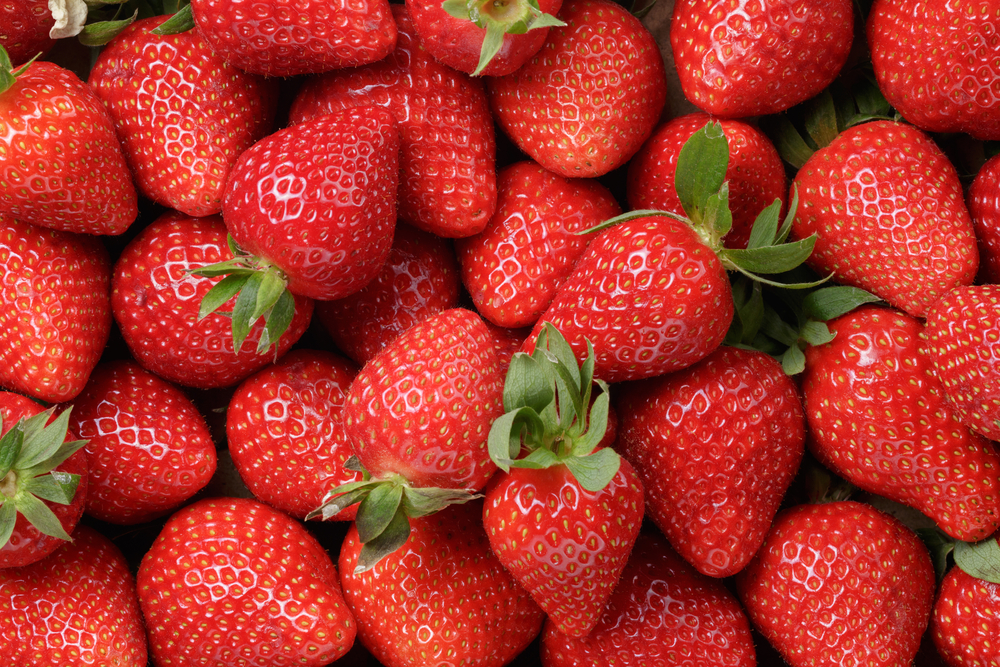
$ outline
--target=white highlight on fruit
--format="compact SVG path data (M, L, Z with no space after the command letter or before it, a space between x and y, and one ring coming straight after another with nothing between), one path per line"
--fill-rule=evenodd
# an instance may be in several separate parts
M57 39L76 36L83 30L87 16L87 6L84 0L48 0L48 7L55 22L49 33L50 38Z

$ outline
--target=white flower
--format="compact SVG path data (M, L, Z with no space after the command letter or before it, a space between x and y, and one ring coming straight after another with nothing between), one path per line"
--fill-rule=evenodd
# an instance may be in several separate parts
M78 35L83 29L87 16L87 6L84 0L48 0L48 7L52 14L55 23L48 36L53 39L59 39Z

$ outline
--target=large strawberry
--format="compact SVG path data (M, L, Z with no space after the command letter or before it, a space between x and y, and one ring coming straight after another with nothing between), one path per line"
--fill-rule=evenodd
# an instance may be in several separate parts
M193 216L220 213L227 176L241 153L271 130L277 99L277 83L239 71L214 53L198 31L162 36L155 32L168 17L145 18L129 26L102 50L87 80L110 112L140 193L161 204Z
M666 75L657 42L640 21L621 6L607 0L569 0L557 16L567 25L551 29L544 46L530 61L512 74L489 81L490 103L499 126L527 155L550 171L568 177L590 177L602 175L624 164L649 136L658 121L666 99Z
M670 29L670 41L677 70L685 96L698 107L715 116L737 118L777 113L813 97L832 83L847 60L853 39L853 16L851 0L763 0L747 4L735 3L725 0L678 0L674 5Z
M928 623L934 592L934 572L928 552L917 536L897 520L869 506L851 500L815 505L800 505L779 513L759 553L736 579L738 594L752 622L793 667L820 665L911 665L920 644L920 639Z
M82 390L99 359L109 338L112 323L110 297L111 267L107 252L99 240L90 237L38 227L0 214L0 384L46 402L59 402L72 399Z
M539 633L545 615L494 557L480 522L482 507L478 502L451 508L413 521L410 537L402 548L368 570L358 567L363 547L358 528L352 525L340 550L339 566L345 599L357 619L358 639L385 667L422 667L426 665L461 665L465 667L503 667L525 649Z
M931 638L940 655L949 667L991 667L997 663L997 644L1000 638L1000 545L995 538L972 545L959 542L949 546L954 549L956 566L949 570L940 583L931 621Z
M91 528L79 525L73 533L73 543L32 565L0 570L0 664L21 667L50 667L54 665L85 665L91 667L145 666L147 659L146 635L139 609L134 579L121 552L112 542Z
M399 181L399 215L401 219L423 230L448 238L467 236L482 231L496 207L495 140L492 120L483 84L438 62L421 46L406 8L401 5L392 5L392 12L400 33L395 50L382 61L354 69L328 73L306 82L294 101L290 113L290 121L294 124L352 106L376 104L390 110L398 123L400 132Z
M1000 72L996 44L995 23L1000 4L997 0L961 0L946 2L935 0L877 0L872 4L867 23L867 39L878 86L890 104L907 120L929 132L964 132L981 139L1000 139L1000 101L994 83Z
M354 643L356 627L343 598L336 568L317 540L290 517L257 502L241 499L209 499L194 503L172 516L142 560L137 578L139 600L145 620L154 665L176 667L248 667L266 664L270 667L322 667L344 655Z
M13 73L6 52L0 47L0 214L7 214L21 221L61 230L93 234L121 234L137 217L137 196L110 117L93 90L69 71L49 62L34 62ZM44 125L31 119L46 118Z

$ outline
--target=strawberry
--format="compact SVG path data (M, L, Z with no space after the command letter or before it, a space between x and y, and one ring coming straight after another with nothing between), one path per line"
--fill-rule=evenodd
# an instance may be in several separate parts
M541 664L545 667L581 667L595 665L645 665L649 667L696 667L702 665L715 665L721 667L754 667L756 660L749 622L734 595L720 583L700 574L672 551L661 535L649 530L639 534L628 563L601 619L588 637L576 638L560 633L550 618L542 629Z
M115 235L123 232L137 217L137 196L110 117L91 88L69 71L49 62L34 62L13 73L6 52L0 49L0 206L0 213L31 224L79 233ZM30 119L46 118L44 126Z
M0 47L5 48L14 66L25 63L40 53L46 52L55 43L48 35L54 24L53 14L49 9L47 0L3 0L0 4Z
M520 350L530 333L530 328L511 329L498 326L488 321L484 320L493 340L494 347L499 359L501 371L505 376L514 354Z
M290 111L290 122L294 124L352 106L376 104L390 110L398 123L400 134L399 177L399 218L423 230L447 238L462 237L477 233L485 227L496 207L495 138L492 120L483 84L436 61L421 46L405 6L393 5L392 10L399 34L395 50L380 62L350 70L334 72L308 80L295 98Z
M823 276L831 274L840 283L865 289L912 315L920 317L935 300L955 286L971 283L977 274L978 258L974 229L963 199L963 191L954 167L930 138L915 128L889 121L875 121L856 126L841 133L827 146L816 151L800 169L793 182L802 201L793 224L792 236L800 238L816 233L818 239L808 264Z
M755 559L736 578L737 592L752 622L792 667L811 665L912 665L929 618L934 592L934 571L927 550L917 537L899 521L866 505L849 500L816 505L799 505L779 513Z
M726 180L729 184L729 205L733 217L732 228L722 240L728 248L746 248L754 220L759 213L776 199L784 201L787 191L784 167L776 149L764 134L752 126L740 121L722 120L720 124L727 138L729 149L729 162L726 172ZM632 209L651 209L668 211L678 214L684 214L674 183L678 155L684 143L711 119L705 114L695 113L676 118L658 127L629 163L627 178L627 198Z
M688 100L707 113L726 118L738 118L778 113L815 96L832 83L847 60L853 39L853 14L851 0L763 0L747 5L726 0L676 0L670 27L670 44L683 91Z
M714 577L727 577L743 569L763 541L785 493L794 478L805 449L805 419L795 384L783 372L779 362L760 352L723 346L694 366L681 371L621 386L615 398L620 420L619 452L634 465L644 487L648 515L666 536L675 550L701 573Z
M526 648L539 633L545 615L499 563L491 551L480 521L482 507L480 503L450 507L436 514L415 519L404 547L368 570L358 567L363 547L357 526L351 526L343 543L338 561L345 599L357 619L358 639L385 667L415 667L425 665L461 665L465 667L503 667Z
M608 0L569 0L557 15L567 26L552 28L543 47L529 62L510 75L492 79L488 86L491 107L499 125L521 150L546 169L566 177L596 177L623 165L639 149L658 121L666 99L666 75L657 43L647 29L623 7Z
M134 580L124 556L112 542L91 528L79 525L73 533L73 543L32 565L0 570L0 663L22 667L49 667L53 665L86 665L94 667L115 667L121 665L145 665L147 658L146 637L139 609Z
M1000 75L994 26L1000 3L996 0L965 0L945 3L926 0L876 0L871 7L867 23L867 40L878 86L890 104L908 121L928 132L964 132L980 139L1000 139L1000 105L993 82Z
M568 179L553 173L530 161L522 161L504 168L498 175L498 208L486 228L479 234L456 241L456 250L462 269L462 281L478 310L487 320L506 328L532 327L551 301L557 289L568 276L590 239L577 233L591 228L622 212L610 191L595 180Z
M968 190L966 200L978 243L979 257L979 266L978 283L1000 284L1000 186L1000 154L989 159L980 169Z
M229 451L235 466L244 482L259 500L300 519L320 505L326 492L333 486L359 480L359 474L344 467L353 452L346 436L343 411L350 385L358 370L350 361L328 352L300 349L289 353L278 362L258 372L240 384L231 398L226 415L226 428ZM356 508L351 506L333 518L353 520Z
M73 404L69 427L87 441L88 477L86 513L103 521L119 524L142 523L163 515L178 507L208 483L216 469L216 450L204 418L184 393L131 361L119 361L98 365L84 390Z
M343 598L336 568L316 539L286 515L248 499L206 499L189 506L172 516L143 558L137 574L138 597L146 624L154 664L175 667L248 667L252 665L321 667L339 658L352 647L357 629Z
M949 667L979 667L996 665L997 659L996 645L1000 637L1000 584L997 580L997 560L1000 548L995 538L974 545L954 544L956 566L947 572L940 584L932 615L930 634L940 656ZM962 548L973 558L973 563L962 557Z
M8 392L0 392L0 497L0 568L25 566L43 559L65 543L82 515L87 493L87 455L79 451L87 442L76 438L68 429L68 411L53 419L52 409L46 410L30 399Z
M322 0L297 0L293 3L276 0L259 0L250 5L223 0L192 0L190 7L198 30L214 51L230 64L251 73L275 77L285 77L362 65L380 60L391 52L396 40L396 31L387 0L337 1L332 3Z
M159 203L195 217L220 213L226 178L240 154L271 130L277 102L277 83L240 72L214 53L200 34L194 31L165 36L155 33L168 17L164 16L138 20L126 28L100 52L88 80L114 120L115 126L140 193Z
M316 314L340 350L362 366L391 341L415 324L437 313L459 305L460 280L454 251L448 241L397 221L393 243L386 261L377 277L359 291L342 299L317 303Z
M806 362L801 385L810 434L809 448L823 464L858 487L913 507L933 519L944 532L962 541L986 538L1000 526L1000 456L993 445L958 422L927 355L920 353L922 324L911 316L880 306L865 306L828 323L833 341L806 349Z
M98 239L39 227L0 214L0 384L43 401L56 402L71 400L83 389L91 372L98 362L109 337L112 323L110 298L111 266L107 251Z
M233 342L233 326L229 318L215 312L200 318L199 302L221 280L192 274L194 270L213 263L233 259L233 251L227 242L225 225L218 216L193 218L174 212L165 214L153 222L125 247L114 267L111 300L113 313L126 343L134 358L144 367L170 382L203 389L223 387L238 383L285 352L304 332L311 318L313 301L296 296L289 329L277 340L276 349L270 353L258 353L255 349L266 333L263 323L255 324L245 336L251 343L235 348Z

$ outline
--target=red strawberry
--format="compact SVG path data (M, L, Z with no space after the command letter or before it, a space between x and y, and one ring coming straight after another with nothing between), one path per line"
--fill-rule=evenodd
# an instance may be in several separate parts
M921 322L898 311L867 305L828 323L835 338L828 344L807 348L802 388L810 434L809 447L821 462L856 486L918 509L936 522L948 534L960 540L979 540L993 533L1000 524L1000 456L993 445L958 422L926 355L920 353Z
M70 535L83 513L87 491L87 456L79 451L86 443L68 431L68 413L64 412L53 420L51 410L45 411L36 402L17 394L0 391L0 496L0 568L24 566L41 560L70 540Z
M1000 639L1000 584L980 577L985 576L977 572L967 573L960 565L949 570L940 584L932 615L930 634L939 653L949 667L983 667L995 665L997 661L997 644ZM989 568L996 566L997 541L992 539L975 545L972 549L991 552L992 559L980 561ZM994 568L992 579L996 577Z
M978 242L980 264L978 277L980 283L996 284L1000 283L1000 154L987 161L980 169L968 190L966 201Z
M749 622L734 595L721 584L698 573L672 551L661 535L651 531L640 533L628 563L601 619L588 636L577 639L561 633L550 619L543 628L541 647L542 667L587 667L599 665L644 665L650 667L698 667L705 665L724 667L754 667L756 660Z
M550 172L529 160L507 166L498 175L498 208L485 230L474 236L456 241L456 249L462 269L462 281L483 317L502 327L515 328L534 325L551 301L557 289L568 276L591 238L578 234L622 213L610 191L596 181L581 179L568 179Z
M362 366L394 339L415 324L439 312L458 306L460 282L455 254L450 242L402 223L397 223L392 247L379 275L359 291L342 299L317 303L316 314L340 350Z
M216 469L216 450L205 421L191 400L175 387L130 361L118 361L96 367L87 386L73 404L69 427L89 443L86 448L89 469L86 513L101 520L118 524L142 523L163 515L178 507L208 483Z
M54 24L53 16L46 0L3 0L0 4L0 47L5 48L14 65L20 65L30 60L38 54L47 51L55 42L48 35Z
M532 59L513 74L489 81L490 104L498 124L520 149L546 169L565 177L590 177L602 175L624 164L650 135L659 118L666 100L666 75L657 42L640 21L621 6L607 0L569 0L557 16L568 25L551 29L545 45Z
M172 516L142 561L137 578L139 600L146 624L154 664L175 667L248 667L252 665L322 667L347 653L355 639L356 627L343 598L336 568L316 539L286 515L247 499L210 499L197 502Z
M488 321L483 320L492 336L494 345L500 364L501 372L505 375L514 354L520 349L531 332L530 328L511 329L497 326Z
M112 323L110 297L111 269L107 251L98 239L37 227L0 214L0 384L47 402L69 401L83 389L108 340Z
M223 0L192 0L191 7L198 30L216 53L232 65L248 72L275 77L285 77L362 65L382 59L391 52L396 40L396 31L387 0L338 0L331 2L324 0L297 0L293 3L277 0L258 0L249 5Z
M116 667L122 665L145 665L147 658L146 637L136 595L135 583L127 562L117 547L101 534L85 526L79 526L73 533L73 543L35 564L0 571L0 663L20 667L49 667L53 665L86 665L94 667Z
M277 101L277 83L240 72L215 54L197 31L165 36L152 33L168 18L164 16L136 21L103 48L89 76L89 82L111 115L138 188L145 197L194 217L220 213L227 176L240 154L271 130Z
M414 520L408 541L403 548L387 557L369 570L357 571L362 546L356 526L351 527L340 550L339 565L345 598L357 620L358 639L385 667L415 667L419 665L461 665L465 667L503 667L526 648L538 634L545 615L499 563L491 551L480 521L482 504L476 503L450 507L436 514Z
M727 577L741 570L759 548L803 457L805 438L805 419L795 384L783 372L779 363L761 352L723 347L688 369L620 387L615 399L620 420L619 452L634 465L645 490L647 513L678 553L702 573L714 577Z
M729 161L725 176L729 186L729 204L733 217L732 228L723 239L727 248L746 248L753 223L759 213L777 199L785 200L787 188L784 166L774 146L764 134L750 125L736 120L722 120L720 123L728 141ZM712 119L705 114L687 114L658 127L628 165L627 195L630 208L669 211L678 214L684 213L674 182L678 155L684 143L699 129Z
M258 499L297 518L303 518L322 503L324 495L334 486L361 479L359 474L344 467L353 453L345 431L343 412L348 390L358 370L352 363L331 353L300 349L289 353L277 363L262 370L243 382L234 393L228 407L226 425L229 452L242 479ZM347 520L353 519L356 508L352 506L333 518Z
M91 88L67 70L48 62L34 62L15 77L9 77L9 63L4 52L0 50L0 174L0 212L24 222L66 231L94 234L120 235L137 217L137 196L110 117ZM44 126L30 119L47 118Z
M676 0L670 30L670 41L680 82L687 99L708 113L729 119L777 113L815 96L832 83L847 60L853 38L853 16L851 0L763 0L746 5L725 0Z
M796 506L779 514L757 556L736 579L738 593L752 622L793 667L812 665L911 665L928 622L934 593L934 572L928 552L920 540L899 521L866 505L850 501Z
M836 137L831 144L815 152L797 173L794 183L801 201L791 235L801 238L815 233L818 238L808 264L822 275L832 274L841 283L866 289L912 315L920 317L935 300L955 286L972 283L979 265L974 232L956 170L932 140L914 127L888 121L877 121L850 128Z
M1000 73L997 55L995 23L1000 7L998 0L946 2L923 0L876 0L871 7L867 23L867 39L878 86L890 104L907 120L928 132L964 132L980 139L1000 139L1000 103L993 83Z
M377 63L354 69L330 73L307 81L294 101L290 113L290 122L294 124L352 106L376 104L390 110L398 123L400 134L399 177L399 218L421 229L448 238L468 236L483 230L496 207L495 142L493 125L483 84L436 61L421 47L406 9L400 5L393 5L392 10L399 32L396 48L391 55Z
M265 332L263 323L255 324L247 335L248 342L234 354L232 323L229 318L215 312L199 318L199 303L219 279L192 275L192 271L213 263L231 259L233 255L227 243L225 226L219 217L191 218L178 213L167 213L148 226L124 249L115 266L111 301L114 315L132 355L143 367L172 382L204 389L228 386L237 383L285 352L304 332L311 318L313 301L296 296L290 327L279 339L276 350L264 354L254 351Z

